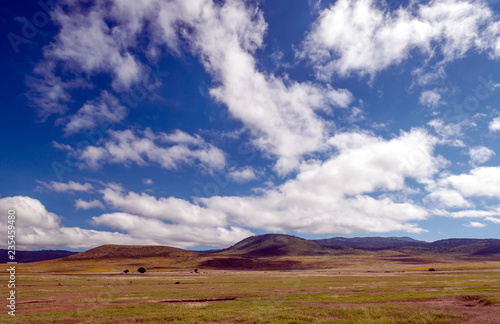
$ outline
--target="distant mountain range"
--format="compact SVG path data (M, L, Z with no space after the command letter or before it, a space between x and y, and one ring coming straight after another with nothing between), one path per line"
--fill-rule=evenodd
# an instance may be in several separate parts
M486 257L500 260L500 239L446 239L433 242L418 241L408 237L363 237L349 238L337 237L315 240L309 240L290 235L278 234L265 234L249 237L225 249L200 252L191 251L165 246L139 246L105 245L79 253L60 250L16 251L16 261L20 263L32 262L62 258L61 261L91 260L106 259L132 259L165 257L166 258L182 258L186 259L203 258L203 264L216 267L223 259L225 268L229 262L248 264L250 259L276 257L323 256L343 254L354 254L364 251L372 252L389 250L410 255L417 254L448 255L454 255L462 257ZM7 250L1 250L0 262L7 263ZM210 259L212 255L214 259Z
M465 256L482 256L500 254L500 239L449 239L439 240L431 243L417 240L407 237L359 237L351 238L337 237L326 239L312 240L308 240L294 236L279 234L263 234L265 235L252 236L243 240L229 248L219 251L218 254L228 254L253 257L280 256L296 256L338 254L339 251L352 252L356 250L365 251L371 251L392 250L402 252L413 252L439 254L461 254Z
M74 252L63 250L47 250L25 251L17 250L15 254L15 261L19 263L26 263L42 261L47 260L57 259L67 257L78 253L79 252ZM0 249L0 263L6 263L13 260L8 260L8 250L4 249Z

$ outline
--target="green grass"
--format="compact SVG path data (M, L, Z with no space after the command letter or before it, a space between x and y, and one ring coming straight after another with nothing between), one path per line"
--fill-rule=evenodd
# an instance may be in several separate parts
M387 306L330 307L318 306L314 307L282 303L271 300L261 300L257 301L243 301L235 302L230 306L226 303L214 303L199 307L180 304L165 304L124 307L107 307L96 310L88 310L39 314L18 315L17 322L13 321L12 323L158 323L167 322L190 323L211 323L216 322L239 323L255 322L262 323L286 323L299 322L330 323L334 321L338 323L446 323L461 318L455 315L421 310L411 306L405 309L399 309Z
M56 274L22 274L17 277L18 313L14 319L4 313L0 315L1 323L205 323L446 323L458 323L466 319L460 311L467 310L472 319L482 323L489 323L487 315L498 310L500 303L500 271L489 269L431 273L421 272L398 272L384 273L323 271L257 272L217 271L200 274L186 272L164 272L122 275L74 274L70 275ZM158 302L165 299L210 298L237 297L233 301L215 302L164 303ZM440 300L449 302L452 306L444 308L439 305ZM463 306L470 303L474 308ZM434 305L428 301L438 301Z

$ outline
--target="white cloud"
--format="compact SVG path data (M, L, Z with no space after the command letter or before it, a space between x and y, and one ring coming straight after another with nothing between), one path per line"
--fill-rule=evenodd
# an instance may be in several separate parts
M81 199L79 199L75 201L75 205L76 209L81 209L86 210L94 208L98 208L103 209L105 208L103 204L99 200L85 201Z
M487 219L492 217L493 216L500 216L500 209L498 206L497 208L493 208L489 210L464 210L453 212L449 212L444 210L440 210L434 211L435 215L451 217L456 218L483 218Z
M468 50L489 51L492 57L499 57L498 37L500 28L485 28L494 23L494 15L485 3L455 0L432 1L425 4L412 5L391 11L373 0L340 0L322 11L303 45L302 57L308 57L314 65L319 78L328 79L334 74L345 76L351 73L368 74L372 76L391 65L399 63L406 59L416 50L427 57L441 55L443 63L463 56Z
M486 162L492 158L495 154L495 152L489 148L485 147L477 146L479 147L473 147L469 149L470 161L471 164L475 165L482 164Z
M226 217L223 213L206 209L202 207L174 197L162 198L157 198L144 193L139 194L134 192L124 193L116 188L109 187L101 191L104 201L125 212L134 214L154 219L165 220L178 223L202 226L226 226L227 222Z
M139 80L141 73L141 65L128 50L128 46L134 46L136 34L125 29L129 26L119 25L110 28L105 19L115 20L119 18L107 14L105 4L98 2L92 6L92 10L77 10L77 3L70 3L66 11L60 7L56 7L51 14L51 17L60 28L59 33L55 36L56 41L52 43L44 49L44 56L49 60L57 62L63 62L74 71L91 75L96 73L109 72L113 74L113 87L118 90L123 88L127 88Z
M143 179L143 184L147 185L151 185L153 184L153 180L151 179Z
M232 180L237 183L242 183L251 181L257 179L257 177L252 167L247 166L243 168L230 171L228 175L231 179Z
M431 108L435 108L441 104L441 96L437 90L427 90L422 92L420 96L419 101L420 104Z
M69 117L66 125L64 129L65 134L73 134L83 130L96 128L99 124L106 123L115 124L121 122L126 117L127 109L119 103L118 99L106 91L102 91L98 99L88 101L79 109L77 113Z
M500 196L500 167L478 167L471 170L469 174L451 175L440 180L441 185L450 185L460 192L463 196L475 196L496 197Z
M52 181L48 183L41 181L37 181L40 185L49 190L57 192L72 193L76 191L77 192L88 192L93 190L94 188L92 184L88 183L83 184L71 181L67 183L56 182ZM36 188L40 189L40 187Z
M108 130L109 138L100 142L98 146L87 146L73 152L88 167L93 168L97 168L105 164L136 164L140 166L145 166L151 163L158 164L160 167L171 170L176 169L183 165L197 166L209 171L222 169L226 163L225 154L219 149L212 145L207 143L199 136L192 136L178 130L173 133L174 136L161 132L155 133L148 128L144 131L134 131L130 130L118 131Z
M492 217L487 217L484 219L492 222L496 224L500 224L500 218Z
M446 123L440 119L434 119L427 124L432 127L438 136L440 140L440 144L444 144L456 147L464 147L466 146L462 139L464 136L464 129L473 127L477 126L475 123L469 120L465 120L459 123Z
M93 217L94 225L106 226L127 232L124 234L62 227L58 216L46 211L39 201L24 196L13 204L21 206L21 201L29 201L36 205L37 213L23 211L44 225L32 228L26 236L25 246L64 246L76 248L90 247L102 243L115 242L119 244L163 244L185 247L199 245L225 246L252 234L247 228L278 232L295 231L305 233L341 233L405 231L416 234L425 231L415 223L428 217L428 211L406 197L401 198L378 194L370 196L376 192L389 193L404 190L412 194L404 180L409 178L421 183L428 183L446 162L440 156L434 156L434 148L438 140L421 129L413 129L391 139L385 139L361 132L339 133L328 142L336 151L325 161L310 160L301 164L297 176L278 186L262 188L257 196L195 198L194 202L172 197L157 197L144 193L127 192L120 185L110 184L100 191L103 201L119 212ZM144 139L157 138L150 132L144 132ZM79 206L99 205L94 202L79 202ZM56 234L58 239L51 243L47 238ZM198 138L182 135L191 143ZM48 218L52 223L46 221L40 222L41 217Z
M400 230L417 233L424 231L411 221L424 219L427 215L427 210L410 202L396 202L387 197L374 198L367 195L376 191L397 191L405 188L405 178L409 177L424 182L433 176L443 164L442 159L433 156L433 150L436 139L419 128L391 140L386 140L364 133L341 133L332 138L330 143L338 149L338 153L324 162L312 161L302 164L296 178L289 180L280 186L261 190L262 195L254 197L214 197L198 199L210 210L220 211L228 215L231 223L271 231L297 231L307 233L329 233L382 232Z
M129 88L138 81L145 71L136 57L136 52L144 52L153 61L158 61L158 56L165 48L178 54L187 49L197 56L217 86L209 91L214 99L227 106L231 116L241 121L250 132L254 145L270 157L277 158L276 170L284 175L297 167L302 156L323 149L325 140L330 136L330 126L315 112L319 110L330 111L334 107L347 107L354 98L348 90L305 82L301 83L261 71L253 55L258 48L262 47L264 35L267 28L262 12L249 4L233 0L217 4L210 1L153 1L142 2L114 1L105 4L98 2L82 9L80 4L69 1L65 10L57 8L53 14L55 21L61 28L54 42L44 50L45 60L53 64L62 63L69 71L91 75L102 73L111 73L113 86L116 91ZM68 132L89 120L85 112L83 118L77 114L73 123L66 128ZM103 150L87 152L89 161L99 160ZM148 36L149 42L145 48L137 39L140 32Z
M12 197L8 197L0 198L1 211L6 211L13 208L16 212L16 223L17 227L23 228L36 227L34 228L47 229L56 228L60 226L60 217L53 213L47 211L43 205L38 200L24 196L16 196ZM1 225L5 225L7 221L7 217L3 217L1 221ZM18 235L19 239L22 240L22 235Z
M67 103L71 98L68 92L70 90L77 87L88 87L87 83L77 78L70 81L63 81L60 76L57 76L54 71L56 66L55 62L43 62L36 65L34 69L34 75L26 77L26 83L29 88L27 96L30 100L37 111L39 116L44 121L50 116L54 114L63 114L68 110Z
M119 229L125 231L131 236L138 240L143 239L148 239L160 242L166 242L171 246L182 247L186 248L198 245L221 247L229 246L254 234L250 231L237 227L232 226L228 228L220 227L195 226L184 224L167 224L157 219L146 218L126 213L114 213L112 214L104 214L97 217L93 217L94 224L106 226Z
M486 226L485 224L478 222L471 222L473 221L470 222L467 224L463 226L474 228L481 228Z
M297 231L307 233L340 233L406 231L413 233L425 231L413 222L427 218L428 211L410 200L398 201L386 196L372 197L368 195L376 191L391 192L407 189L405 178L411 178L423 183L429 181L445 162L439 157L434 157L433 152L437 139L420 129L413 129L410 133L402 132L400 136L389 140L377 137L367 133L344 133L336 135L329 143L339 151L325 162L312 160L301 165L298 175L278 187L260 188L258 196L226 197L195 198L195 204L175 197L155 197L145 193L125 192L120 186L109 186L101 191L104 201L123 212L122 214L103 217L109 226L119 217L129 225L114 225L128 231L142 218L157 221L168 221L178 225L224 227L229 225L271 231Z
M314 111L321 109L331 110L331 106L346 107L352 100L352 94L344 89L337 90L309 83L300 83L282 79L276 76L266 74L257 70L253 52L262 45L263 35L267 27L261 12L246 8L243 3L236 1L228 1L220 8L207 6L200 12L192 11L201 16L196 20L190 21L197 31L190 40L191 47L202 59L202 63L220 85L210 91L214 98L227 106L232 116L242 121L254 137L254 144L263 151L278 158L276 169L280 174L285 174L297 167L301 156L319 149L328 135L325 123ZM167 36L172 33L172 23L167 26L163 23L164 30L168 30Z
M377 181L384 182L384 189L397 190L403 188L404 176L410 176L420 181L424 181L432 177L447 162L441 157L433 157L434 147L439 141L422 129L415 128L408 132L402 132L400 136L388 141L365 133L340 133L331 138L329 143L338 149L341 153L337 158L326 162L338 164L336 171L341 178L342 185L346 183L358 187L366 186L365 192L370 192L374 190L373 186ZM341 176L343 172L346 176Z
M64 227L61 223L61 218L55 214L47 211L40 201L29 197L21 196L0 198L0 210L14 209L16 213L16 231L17 235L16 246L20 249L55 248L88 249L108 243L130 245L165 245L186 248L198 245L221 247L228 246L254 234L247 230L232 226L228 228L218 227L197 226L182 224L168 224L156 219L151 219L123 213L106 214L92 218L94 225L101 225L119 229L128 232L124 234L116 232L100 231L75 227ZM2 217L0 221L0 230L7 233L7 217Z
M435 202L441 207L469 207L470 203L466 200L464 198L460 193L454 190L444 189L445 188L440 188L430 193L426 198L426 200L430 200Z
M47 211L40 201L26 196L16 196L10 197L0 198L0 210L7 210L11 208L16 211L16 246L20 249L31 249L43 247L48 248L63 248L81 249L90 248L111 242L118 244L139 244L140 240L135 240L129 236L123 234L82 229L76 227L70 228L61 226L61 218L55 214ZM0 228L3 232L7 232L7 218L3 217L0 221ZM152 241L148 240L143 244L152 244Z
M493 132L495 131L499 131L500 129L500 117L496 117L490 122L489 126L489 130Z

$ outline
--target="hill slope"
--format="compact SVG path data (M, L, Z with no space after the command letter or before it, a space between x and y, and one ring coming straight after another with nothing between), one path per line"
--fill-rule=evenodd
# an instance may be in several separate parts
M446 239L433 242L429 244L435 252L440 253L459 253L468 254L472 256L485 256L495 254L500 254L500 240L496 239Z
M104 245L61 259L65 261L97 259L115 259L159 257L164 257L168 258L175 257L195 257L199 255L199 253L172 247L164 246L139 246L117 245Z
M57 259L77 254L77 252L73 252L64 250L43 250L27 251L17 250L15 256L15 261L19 263L26 263ZM8 254L6 249L0 249L0 263L6 263L12 261L8 259Z
M290 235L278 234L265 234L263 235L251 236L224 250L217 253L220 254L226 254L239 255L253 257L293 256L318 255L324 255L329 253L331 250L316 242Z
M315 240L314 241L326 247L336 249L344 247L350 247L356 249L371 251L380 250L391 249L405 247L424 247L430 245L427 242L414 240L406 237L363 237L347 238L341 237L336 237L332 238Z

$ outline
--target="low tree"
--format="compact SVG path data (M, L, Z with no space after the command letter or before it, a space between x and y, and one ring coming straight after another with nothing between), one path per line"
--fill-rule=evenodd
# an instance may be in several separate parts
M128 270L127 270L122 271L126 274L130 271Z
M139 267L137 271L140 273L145 273L146 271L147 270L143 267L140 267L140 269Z
M437 270L433 268L429 268L429 271L435 271Z
M194 272L197 273L198 271L198 269L194 269Z

